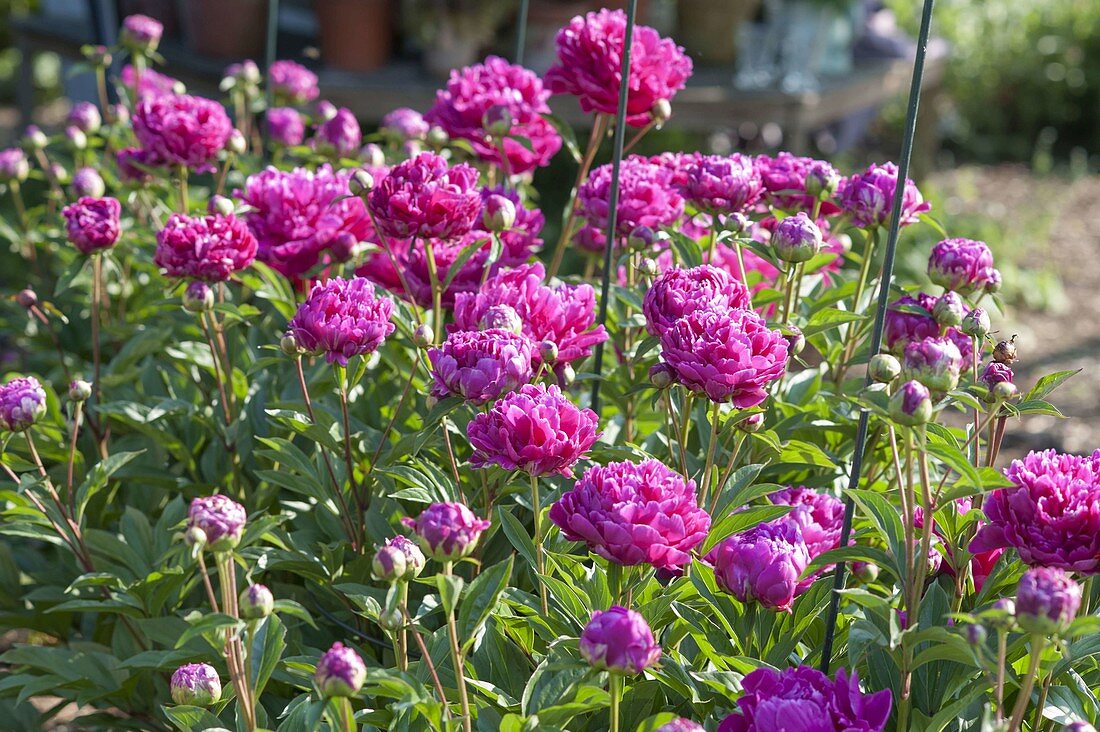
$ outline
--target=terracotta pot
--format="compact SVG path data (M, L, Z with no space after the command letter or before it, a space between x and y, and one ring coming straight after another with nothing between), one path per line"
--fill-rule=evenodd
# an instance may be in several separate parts
M393 41L393 3L389 0L314 0L314 7L320 28L322 58L328 66L343 70L365 72L381 67L390 59Z
M696 63L707 65L731 64L736 58L736 40L738 27L753 18L760 6L762 0L678 0L678 26L676 37Z
M268 0L187 0L183 5L184 20L189 45L199 54L210 57L230 59L252 58L258 59L263 57L265 48Z

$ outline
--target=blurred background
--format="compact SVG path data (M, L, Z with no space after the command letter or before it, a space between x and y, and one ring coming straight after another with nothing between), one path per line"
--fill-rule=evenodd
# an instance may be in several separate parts
M914 164L915 178L950 235L987 240L997 257L1011 311L998 319L1004 337L1019 334L1021 385L1037 374L1070 367L1087 369L1060 392L1060 407L1074 420L1034 417L1009 433L1017 451L1034 443L1080 453L1100 445L1100 390L1092 388L1100 356L1100 133L1100 3L1095 0L937 0ZM60 128L71 101L95 97L94 80L80 62L82 44L115 42L119 19L134 12L154 16L166 26L162 71L182 81L192 92L216 98L225 66L248 57L262 63L268 52L269 11L276 7L275 55L305 63L320 74L321 98L353 109L366 129L397 105L425 111L450 70L495 53L515 60L521 46L525 65L542 72L552 62L555 32L573 16L603 6L624 7L622 0L531 0L521 39L517 0L0 0L0 148L11 143L31 120L50 131ZM781 149L827 157L846 170L897 156L921 0L639 0L640 21L676 39L696 61L696 75L674 102L672 119L660 133L645 137L639 153L671 149L765 152ZM904 276L917 278L938 232L924 225L907 229L901 254ZM538 187L566 195L574 171L567 155L559 155ZM567 99L553 98L554 112L581 126L585 119Z

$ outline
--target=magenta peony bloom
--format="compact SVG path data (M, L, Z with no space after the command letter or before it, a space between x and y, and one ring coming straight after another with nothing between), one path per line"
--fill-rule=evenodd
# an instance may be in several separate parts
M244 222L233 216L211 215L200 217L190 217L180 214L172 214L157 235L157 246L154 261L168 277L188 278L212 282L227 281L233 273L249 267L255 258L258 246L256 240Z
M271 167L248 177L243 190L235 194L252 209L243 216L259 243L258 258L287 277L295 278L303 276L319 263L345 233L358 242L373 237L373 229L362 199L348 195L348 182L352 171L334 172L327 163L312 171L302 168L284 171Z
M993 254L984 242L961 238L942 240L933 247L928 264L928 275L933 282L949 290L965 295L984 290L989 283L999 282L1000 276L993 267Z
M451 334L441 347L429 349L428 356L434 379L430 394L439 398L456 395L476 405L481 405L528 383L532 375L531 366L533 345L528 337L504 330L491 329L479 331L458 331Z
M592 552L612 562L627 566L648 564L658 569L678 570L691 561L690 551L704 540L710 527L710 516L698 504L694 482L685 480L658 460L651 459L636 463L627 461L589 468L573 489L565 493L550 509L549 517L570 541L584 541Z
M1014 483L1014 487L1000 489L987 496L981 507L990 522L981 527L968 548L972 554L1004 547L1015 547L1025 565L1054 567L1089 574L1100 572L1100 449L1089 456L1062 454L1052 450L1029 453L1023 460L1013 460L1004 473Z
M116 162L118 166L120 179L127 182L144 183L149 181L152 176L144 168L155 167L157 163L154 156L148 151L137 148L126 148L116 152Z
M661 657L661 648L656 643L649 625L640 613L618 606L613 606L606 611L594 613L581 634L579 644L581 655L594 668L621 674L637 674L656 663Z
M656 732L706 732L703 726L687 718L679 717L663 724L654 731Z
M467 435L474 449L470 462L473 467L480 468L495 464L506 470L519 470L534 476L561 475L572 478L572 469L598 439L598 417L591 409L579 409L555 386L535 384L524 386L500 399L486 412L477 414L467 425Z
M122 26L119 36L122 44L126 47L148 53L156 50L162 37L164 29L162 23L151 17L140 14L133 14L123 19Z
M328 362L346 366L349 358L368 354L376 350L396 328L390 320L394 304L388 298L376 296L373 283L359 276L351 279L336 277L315 285L288 324L286 333L294 338L301 349L314 355L324 354Z
M414 531L421 547L430 557L442 562L452 562L472 553L483 531L489 528L490 522L479 518L462 503L432 503L416 519L406 518L402 522Z
M719 544L706 557L706 561L714 566L716 580L720 589L733 595L742 603L757 602L767 608L789 612L794 599L805 589L799 579L811 560L809 551L796 521L783 518L776 521L761 524L740 534L735 534Z
M268 139L275 144L285 146L294 146L301 145L305 137L305 124L301 113L291 107L275 107L266 111L266 119Z
M247 514L244 507L224 495L195 498L190 505L188 527L189 531L196 530L203 531L205 545L214 552L225 551L233 548L240 542L247 519Z
M203 663L194 663L181 666L172 674L170 686L171 697L176 704L205 707L218 702L222 694L222 687L220 679L215 669L210 665Z
M759 201L764 192L763 182L750 157L736 153L728 156L710 155L698 155L685 169L684 197L699 210L723 214L743 212Z
M721 309L751 309L751 296L746 286L721 269L710 265L702 265L688 269L676 267L667 270L652 283L644 298L643 309L647 323L646 328L650 335L658 336L689 314L697 310L706 308Z
M120 221L121 205L117 199L110 197L100 198L82 197L76 202L65 207L62 212L65 218L68 240L84 254L91 254L114 246L120 236Z
M280 60L271 64L268 81L275 93L276 97L293 105L300 105L316 99L319 95L318 78L315 74L296 62L288 60Z
M835 681L819 671L806 665L779 671L769 668L759 668L745 676L742 682L744 693L738 700L739 712L725 717L717 732L821 732L883 732L889 719L892 701L889 689L865 695L860 691L857 673L848 674L839 668Z
M1019 581L1016 598L1016 618L1022 629L1034 633L1053 634L1065 631L1075 618L1082 601L1082 587L1063 570L1055 567L1033 567L1025 572Z
M376 183L369 195L368 205L384 235L397 239L416 237L438 239L458 238L470 231L480 213L481 197L477 185L478 171L463 163L449 168L446 159L426 151L394 167L382 181Z
M901 376L905 380L916 380L933 391L942 394L953 389L957 386L963 363L961 354L957 346L948 338L929 337L909 344L905 347Z
M908 344L922 341L927 338L938 338L941 328L931 313L938 298L919 292L916 297L906 295L891 303L887 312L884 328L884 341L886 348L896 355L903 355ZM958 348L964 363L969 363L973 353L973 340L958 328L952 327L947 329L946 337Z
M550 112L547 100L550 94L543 87L542 81L534 72L495 56L490 56L482 63L452 71L445 90L438 91L435 104L425 116L426 122L440 126L452 138L466 140L483 161L501 166L502 160L498 141L492 140L483 125L484 114L492 107L503 107L510 113L512 125L503 145L508 163L506 170L511 175L522 174L546 165L561 146L561 138L552 124L542 116Z
M76 102L65 119L68 126L72 126L86 133L94 133L99 129L102 123L102 117L98 108L94 103L88 102Z
M366 668L364 662L355 650L336 641L320 658L315 669L314 682L323 697L347 697L354 696L359 692L366 680Z
M806 157L800 157L787 152L780 152L773 158L767 155L760 155L755 158L754 165L763 185L766 199L772 206L790 213L811 211L819 190L826 192L839 181L839 176L829 163ZM821 207L821 213L832 213L838 210L834 204L825 202Z
M731 403L737 408L744 409L758 405L767 398L766 385L784 375L786 366L788 343L780 332L769 330L761 317L748 310L717 308L701 308L690 313L660 334L662 360L672 368L679 382L693 391L705 393L710 400Z
M603 10L574 18L557 33L557 61L545 75L546 84L553 94L569 94L577 96L583 111L616 115L621 85L622 51L625 46L626 15L622 10ZM627 99L627 124L641 128L650 122L652 110L658 102L669 101L685 84L692 72L692 61L672 40L662 38L655 29L638 25L634 30L629 72Z
M791 487L769 494L769 500L776 505L794 506L794 510L785 517L797 523L799 527L811 560L824 553L839 547L843 519L844 507L843 502L831 495L804 487Z
M133 122L134 132L142 147L151 153L160 165L203 170L209 169L213 160L224 147L233 129L229 117L219 103L204 98L185 95L149 96L138 103L135 109Z
M358 122L353 113L347 108L339 108L334 115L318 126L314 143L318 150L341 157L353 157L357 154L362 142L362 133Z
M47 412L46 393L37 379L33 377L11 379L0 387L0 427L9 432L21 432L29 428Z
M999 383L1014 383L1014 374L1011 368L1006 364L995 361L988 364L980 376L979 381L989 389L991 390Z
M631 155L624 160L620 169L618 210L616 221L616 233L619 246L638 227L647 227L655 231L675 225L683 216L684 202L679 192L672 184L672 174L667 168L650 162L647 158ZM601 252L605 246L608 222L612 167L608 164L596 167L578 190L579 212L588 225L577 234L577 243L586 249Z
M30 171L30 165L25 153L21 148L13 147L0 150L0 182L4 183L19 182L26 180Z
M184 85L175 78L152 69L145 69L141 72L140 81L135 68L127 63L122 69L120 76L121 83L127 88L132 90L137 85L136 93L138 102L161 96L171 96L183 93ZM119 109L126 109L124 106Z
M401 140L415 140L424 139L429 131L430 125L420 113L412 109L401 107L393 110L382 117L380 128L383 132L387 133Z
M895 192L898 184L898 168L894 163L888 162L881 165L872 164L862 173L856 174L842 181L838 192L839 202L843 210L851 216L854 224L862 229L887 225L891 216ZM918 222L920 214L930 211L931 205L925 201L913 181L908 178L905 182L900 224L904 226Z
M545 270L541 263L520 266L491 277L477 293L461 293L455 296L454 319L454 330L478 330L483 316L490 308L500 305L512 306L523 322L523 333L535 343L551 340L558 349L557 364L569 363L589 355L593 346L607 339L607 334L602 326L593 327L595 320L595 290L588 284L551 287L544 284Z

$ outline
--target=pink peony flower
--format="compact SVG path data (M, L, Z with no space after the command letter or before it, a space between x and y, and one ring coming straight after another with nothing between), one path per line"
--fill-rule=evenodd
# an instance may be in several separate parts
M425 117L428 122L440 126L452 138L466 140L483 161L500 166L502 161L499 143L491 139L483 124L484 115L491 107L504 107L510 114L513 125L502 143L508 162L506 170L511 175L523 174L546 165L561 146L561 138L552 124L543 116L551 111L546 102L550 93L543 89L543 82L534 72L495 56L490 56L482 63L452 71L446 89L438 92L435 104Z
M142 147L153 155L158 163L162 165L202 170L208 169L217 155L224 147L233 129L228 116L220 104L209 99L184 95L149 96L136 105L133 122L134 132Z
M672 368L679 382L693 391L705 393L710 400L731 403L737 408L744 409L758 405L767 398L766 385L785 374L788 343L779 331L770 330L763 319L751 311L721 308L703 308L692 312L661 333L662 360Z
M580 636L579 645L581 656L594 668L622 674L638 674L661 659L661 648L656 643L649 625L640 613L618 606L613 606L606 611L594 613Z
M257 241L244 222L234 216L210 215L202 217L190 217L180 214L172 214L157 235L157 246L154 261L168 277L188 278L212 282L227 281L234 272L247 268L254 261L258 247Z
M353 157L358 153L362 140L362 133L358 122L353 113L347 108L339 108L332 117L320 124L317 129L314 143L318 150L333 154L338 157Z
M721 269L710 265L702 265L688 269L676 267L667 270L655 280L646 293L643 304L643 310L647 323L646 328L650 335L658 336L694 310L706 308L725 309L751 309L751 296L746 286Z
M271 167L248 177L243 190L235 194L252 209L243 216L259 243L258 258L287 277L295 278L303 276L319 263L324 253L332 248L342 235L350 235L356 242L366 240L373 236L373 229L362 199L347 195L350 171L333 172L331 166L325 164L313 171L302 168L284 171Z
M424 139L429 131L430 125L420 113L409 108L397 108L383 116L380 126L381 130L401 140L415 140Z
M733 595L742 603L757 602L770 609L790 612L793 601L804 589L799 579L812 559L796 521L784 519L758 525L744 532L725 539L706 556L706 561L713 565L718 586L724 591Z
M990 522L980 528L968 549L975 554L1005 547L1015 548L1025 565L1054 567L1089 574L1100 572L1100 449L1088 457L1047 451L1029 453L1023 460L1013 460L1004 472L1015 487L1000 489L987 496L981 507Z
M728 156L709 155L696 157L685 169L684 197L698 209L714 213L728 214L746 211L760 199L764 192L764 187L759 173L749 156L734 153Z
M132 65L127 64L123 67L119 77L122 85L131 90L138 84L136 92L138 102L161 96L172 96L182 92L184 85L175 78L152 69L144 69L141 74L139 83L137 73Z
M710 527L710 516L698 504L694 482L685 480L658 460L651 459L636 463L625 461L589 468L573 489L565 493L550 509L549 517L570 541L585 541L590 551L612 562L627 566L648 564L658 569L678 570L691 561L690 551L704 540Z
M279 60L270 65L268 83L273 87L276 97L293 105L300 105L316 99L319 95L318 78L315 74L296 62L288 60Z
M416 519L404 518L403 523L414 530L419 544L426 554L440 562L451 562L466 556L473 552L482 532L489 528L490 522L479 518L462 503L432 503Z
M277 107L267 110L266 115L267 132L269 140L277 145L288 146L294 146L301 145L305 137L305 124L301 113L290 107Z
M121 205L117 199L110 197L100 198L82 197L76 202L65 207L62 212L66 220L67 239L85 255L113 247L120 235L120 221Z
M647 158L633 155L623 160L620 170L620 182L616 235L623 241L640 225L656 230L676 225L683 215L683 199L672 183L672 174L667 168L650 162ZM612 166L608 164L597 167L579 189L577 194L580 215L586 220L587 226L578 233L577 242L587 250L602 251L605 245L608 222Z
M573 467L593 445L599 436L597 415L591 410L578 408L557 387L536 384L524 386L496 402L487 412L479 413L467 425L467 435L474 449L469 463L478 469L494 464L506 470L519 470L534 476L562 475L571 478Z
M324 354L328 362L346 366L348 359L375 351L396 328L390 321L393 305L389 299L375 296L374 284L364 278L356 277L349 280L337 277L315 285L304 303L302 303L288 325L286 333L294 338L300 348L314 355Z
M0 387L0 428L10 432L19 432L27 430L47 412L46 394L39 381L33 377L11 379Z
M891 216L895 192L898 184L898 168L894 163L888 162L881 165L872 164L862 173L856 174L842 181L838 193L840 207L851 216L856 227L867 228L887 225ZM904 226L919 222L919 215L930 210L932 206L925 201L912 180L907 179L905 183L900 224Z
M798 523L804 541L807 547L811 560L824 553L839 547L845 504L834 496L804 487L790 487L769 495L769 500L776 505L794 506L794 510L785 517Z
M603 10L574 18L557 33L557 62L545 75L546 84L553 94L569 94L577 96L583 111L616 115L621 85L622 51L625 46L626 16L622 10ZM635 26L630 62L627 97L627 123L635 127L642 127L649 123L654 106L660 101L670 101L692 74L692 61L672 40L661 38L657 30L644 26Z
M903 355L908 344L922 341L927 338L939 337L940 327L931 313L937 298L923 293L918 293L916 297L906 295L891 303L887 312L884 327L884 342L887 349L896 355ZM946 337L958 348L964 364L971 361L973 350L972 339L957 328L953 327L947 329Z
M162 37L164 28L158 20L142 14L132 14L123 19L122 26L119 34L121 43L129 48L148 53L156 50Z
M942 240L933 247L928 264L928 274L932 281L948 290L967 295L984 290L991 283L1000 284L1000 275L993 267L993 254L984 242L961 238Z
M464 163L450 168L445 159L433 153L425 152L395 166L381 182L377 181L368 198L368 205L383 235L398 239L419 238L446 239L461 237L471 230L480 212L481 198L477 185L478 172Z
M589 285L560 285L554 288L544 284L545 272L543 264L536 262L499 273L491 278L475 293L459 293L455 298L453 329L459 330L478 330L485 312L496 305L509 305L516 311L523 323L523 333L535 343L551 340L558 349L557 364L570 363L589 355L593 346L607 339L607 334L602 326L595 326L595 290Z
M856 672L849 676L843 668L838 670L835 681L819 671L805 665L780 671L769 668L759 668L745 676L742 682L744 692L737 702L740 712L725 717L717 732L830 732L834 730L849 732L883 732L889 720L892 703L891 691L887 689L871 694L862 694Z
M460 331L450 334L441 347L429 349L428 356L434 380L431 390L432 395L441 398L453 395L460 396L476 406L493 400L530 382L533 345L527 337L505 330L491 329L481 331Z
M766 155L756 156L754 166L761 179L768 203L779 209L790 213L799 212L810 212L817 197L817 191L839 180L839 176L829 163L795 155L788 152L779 152L774 158ZM826 201L821 205L821 214L834 213L839 210L834 204ZM808 192L808 188L815 189L813 193Z

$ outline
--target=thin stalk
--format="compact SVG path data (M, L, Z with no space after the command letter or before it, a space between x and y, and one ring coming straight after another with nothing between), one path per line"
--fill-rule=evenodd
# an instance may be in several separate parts
M177 180L179 199L180 212L186 214L189 208L188 183L188 171L186 166L180 165L177 172L178 175Z
M408 623L407 619L395 633L395 648L396 664L399 672L406 672L408 669L408 634L407 627ZM400 608L404 608L407 603L408 595L408 582L401 581L398 587L398 603Z
M100 405L101 388L100 384L101 368L100 324L101 316L101 305L103 284L102 279L102 264L101 260L102 254L96 252L92 257L93 274L92 293L91 333L93 357L93 394L96 404Z
M619 732L620 728L621 704L623 689L623 681L622 676L616 673L611 673L609 677L610 709L610 732Z
M364 502L354 478L354 461L352 445L352 436L348 404L347 371L344 366L335 365L335 374L339 392L344 438L344 457L350 491L360 514L365 511Z
M998 629L998 651L996 677L994 691L994 695L996 703L996 721L1002 724L1004 717L1004 690L1005 674L1007 659L1007 638L1008 634L1005 629Z
M79 426L81 421L83 409L83 402L78 400L75 404L75 409L71 434L67 466L67 492L69 503L69 513L71 517L75 519L77 515L76 496L74 488L74 468L77 443L79 432Z
M868 283L871 263L874 257L874 249L877 242L877 231L867 232L866 241L858 280L852 303L852 312L859 312L862 298ZM839 389L850 362L853 357L858 339L858 323L849 323L845 333L841 359L836 371L835 382ZM883 287L888 287L888 283L884 283Z
M595 118L587 147L577 174L572 190L569 202L566 207L567 215L549 267L547 271L547 279L554 277L557 273L562 261L566 247L572 236L577 214L577 193L587 177L603 137L606 133L608 124L608 117L602 113L598 113Z
M332 728L341 732L355 732L356 727L354 719L354 715L349 698L343 697L331 697L328 701L328 707L332 721Z
M782 324L787 325L790 321L790 317L793 306L793 290L795 278L795 273L797 268L795 264L790 264L786 272L786 278L782 312Z
M453 608L447 612L447 623L451 646L452 661L457 685L462 716L462 724L464 732L472 732L472 720L465 676L463 655L459 643L457 626ZM449 577L453 575L453 562L445 562L443 566L443 574Z
M412 634L418 646L421 655L421 659L426 665L443 708L445 717L449 722L451 715L445 692L429 652L407 608L407 604L403 602L400 608L407 626L411 626L413 630Z
M650 131L656 127L656 121L652 120L648 123L636 133L624 147L623 153L625 154L629 153L632 148Z
M995 467L1006 428L1007 416L998 416L991 453L989 459L989 467Z
M680 472L687 479L687 469L685 449L683 441L677 438L680 436L681 432L672 402L670 390L666 389L664 393L664 398L669 419L672 425L672 430L669 435L670 452L672 448L672 443L675 439L679 449L680 467Z
M227 430L231 425L233 420L228 400L224 379L222 373L222 363L210 328L207 321L207 313L203 312L199 314L200 323L210 349L216 385L218 390L224 419Z
M442 307L442 289L431 240L427 238L423 240L432 293L433 313L433 326L435 337L437 339L442 337L443 314Z
M536 580L539 590L542 612L544 617L548 617L548 592L542 578L545 573L545 560L541 514L541 504L537 476L532 474L530 478L531 495L530 496L533 514L533 527L537 572Z
M1040 634L1031 634L1031 653L1029 665L1023 684L1018 693L1017 700L1008 727L1008 732L1016 732L1020 730L1038 673L1042 657L1042 653L1046 643L1046 637Z
M738 431L735 440L733 448L729 452L728 464L726 468L718 482L714 487L709 513L713 517L717 509L724 485L726 485L735 468L740 451L748 437L748 433L743 431Z
M720 414L721 402L714 402L711 412L711 431L701 483L701 502L705 503L708 495L711 489L711 476L718 439L718 435L720 424Z

